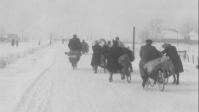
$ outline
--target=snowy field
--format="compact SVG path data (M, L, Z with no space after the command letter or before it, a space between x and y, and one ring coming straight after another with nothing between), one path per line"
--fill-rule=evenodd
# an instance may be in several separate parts
M20 59L0 70L0 112L198 112L198 71L195 66L195 64L182 60L185 71L180 74L180 85L175 85L171 84L173 80L171 77L163 92L160 92L157 85L150 87L148 91L144 91L141 85L142 81L139 73L138 64L140 59L137 51L135 55L137 57L133 63L134 72L132 74L132 81L129 85L126 80L121 80L120 75L115 73L113 76L113 83L108 81L109 73L104 73L102 68L99 68L98 73L94 74L90 65L92 53L91 42L89 42L90 49L88 54L82 55L81 59L78 65L77 69L73 70L64 52L68 51L67 42L63 45L59 42L49 47L40 50L22 59Z
M38 41L34 40L32 40L28 42L19 42L18 48L17 46L12 47L11 44L12 43L0 43L0 56L5 56L12 53L20 52L21 51L25 51L25 50L33 48L38 47ZM41 43L41 45L47 44L49 41L45 40L42 40Z

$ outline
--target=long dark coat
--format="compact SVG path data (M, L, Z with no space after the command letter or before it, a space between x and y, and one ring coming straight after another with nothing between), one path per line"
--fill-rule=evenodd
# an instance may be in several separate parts
M158 58L162 56L160 52L153 46L147 44L147 45L142 46L140 50L140 57L141 59L139 63L139 68L141 76L145 76L148 75L144 69L143 67L147 62L156 58Z
M178 73L180 73L184 71L183 69L183 66L180 58L178 54L175 46L172 46L170 45L166 47L161 53L166 54L166 56L167 56L172 60L175 70L176 75Z
M102 53L101 51L102 55L104 55L104 59L106 60L107 59L110 48L106 45L102 47Z
M89 48L88 44L84 41L82 42L81 43L81 51L84 52L88 52Z
M110 49L108 54L107 61L107 70L112 73L118 73L118 71L121 71L122 67L123 66L119 63L118 62L118 58L124 54L124 52L121 47L118 47L116 42Z
M100 64L101 56L102 52L101 54L102 50L101 46L97 45L93 45L95 46L92 46L93 52L91 64L91 66L98 65L99 67Z

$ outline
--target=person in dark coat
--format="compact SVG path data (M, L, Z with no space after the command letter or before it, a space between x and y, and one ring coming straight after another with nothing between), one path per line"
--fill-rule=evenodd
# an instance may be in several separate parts
M96 45L92 46L93 53L91 63L91 67L92 65L94 69L94 73L97 73L97 69L99 65L100 67L100 62L101 56L100 58L101 54L101 49L102 49L100 45L99 47L98 41L95 41L95 44Z
M81 52L80 53L81 49L81 43L79 38L77 38L77 35L73 35L73 38L69 40L68 46L70 50L70 52L76 52L78 52L74 54L80 54L78 55L77 56L77 62L80 60ZM74 53L72 53L72 54L73 54ZM70 60L70 62L71 62L71 61Z
M110 49L107 43L105 42L106 43L102 46L101 59L101 63L104 63L104 65L101 66L103 67L107 66L105 64L107 64L107 60L108 54Z
M142 87L144 88L146 81L147 83L148 78L148 74L144 68L143 68L144 66L147 62L156 58L158 58L162 56L160 52L153 46L152 47L152 43L153 41L149 39L147 40L146 41L146 45L142 46L140 50L140 57L141 59L139 63L139 68L142 80L143 80Z
M15 41L16 40L12 39L11 44L12 47L14 47L15 43Z
M165 54L167 55L165 56L168 56L172 61L175 69L175 73L177 76L177 81L175 75L173 75L174 79L174 80L173 84L177 84L178 86L179 82L179 73L183 72L184 70L183 71L183 66L180 58L177 52L176 47L169 44L169 43L165 43L161 46L165 49L160 53Z
M107 58L107 69L110 73L109 81L111 82L113 80L112 77L113 73L117 73L120 72L121 74L122 66L119 62L118 64L118 58L124 54L124 53L121 47L118 47L118 45L117 41L113 40L113 44L109 51Z
M89 48L88 44L83 40L82 39L81 46L81 52L84 54L88 52Z

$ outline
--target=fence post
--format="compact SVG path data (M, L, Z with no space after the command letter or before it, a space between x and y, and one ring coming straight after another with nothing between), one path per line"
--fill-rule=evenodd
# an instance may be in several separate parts
M194 55L192 55L193 63L194 65Z
M188 63L189 61L189 55L187 55L188 57Z

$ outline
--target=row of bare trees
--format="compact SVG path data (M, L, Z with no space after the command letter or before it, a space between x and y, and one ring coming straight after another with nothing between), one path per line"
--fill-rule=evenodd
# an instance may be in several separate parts
M162 33L162 29L163 30L167 29L164 25L162 20L160 19L153 19L149 21L146 27L147 28L142 29L139 33L139 38L143 41L147 39L152 37L158 39L159 39L163 38L164 34ZM186 39L188 34L193 31L196 31L194 32L198 33L198 21L194 20L189 20L185 22L180 25L178 29L172 29L173 31L178 33Z

